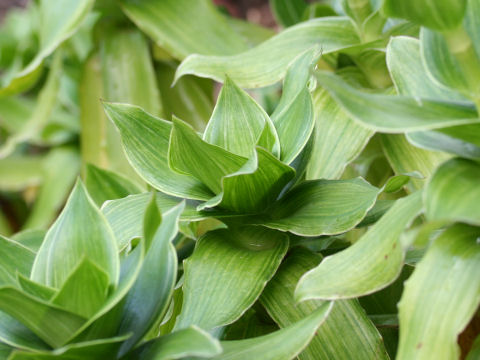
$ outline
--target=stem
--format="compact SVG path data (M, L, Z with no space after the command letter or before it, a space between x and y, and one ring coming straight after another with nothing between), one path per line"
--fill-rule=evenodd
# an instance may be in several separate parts
M464 75L472 95L472 99L476 104L478 110L480 111L480 60L477 56L471 40L469 36L463 27L459 26L458 28L450 31L444 32L444 36L447 42L449 50L456 59L457 60Z
M362 25L365 20L372 12L372 10L371 5L369 0L346 0L348 1L348 5L351 11L353 16L356 20L357 24Z

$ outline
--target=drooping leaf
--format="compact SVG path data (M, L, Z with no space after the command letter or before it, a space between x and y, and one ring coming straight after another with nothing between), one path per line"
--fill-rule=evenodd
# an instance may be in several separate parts
M35 256L34 252L16 241L12 240L0 235L0 285L13 285L17 283L16 277L17 273L25 276L29 275Z
M312 157L307 166L306 178L309 180L318 179L338 179L341 175L348 164L355 159L363 149L373 134L373 131L354 121L345 113L326 91L322 90L316 90L313 95L313 103L315 115L314 143L312 151Z
M168 167L168 150L170 134L172 127L171 123L152 116L136 106L124 104L104 103L106 113L119 129L126 155L133 167L146 182L165 193L176 196L204 200L208 200L213 195L206 186L191 176L176 173Z
M214 360L238 360L251 358L251 359L274 360L289 360L295 358L308 344L314 335L316 330L322 325L331 311L333 304L327 302L303 319L287 327L270 334L250 339L233 341L225 341L221 342L223 353L213 358Z
M209 188L213 193L217 194L222 191L221 184L222 177L236 172L248 159L230 152L218 146L209 144L201 139L195 131L189 125L178 119L174 118L169 147L169 164L172 169L182 174L187 174L192 176L199 180Z
M241 89L231 80L227 78L221 90L214 110L203 135L203 140L211 144L216 145L225 149L232 153L245 157L251 156L263 130L271 121L269 117L261 107L246 92Z
M195 326L192 326L160 337L149 342L134 350L131 354L127 355L126 359L137 360L168 360L181 359L187 357L209 358L223 352L219 342L205 331Z
M126 354L135 344L141 340L157 319L165 314L173 293L177 272L177 258L175 250L171 242L178 232L178 220L185 204L181 203L162 215L162 222L154 234L144 260L138 278L126 298L122 311L122 321L119 328L118 333L134 333L121 347L119 356Z
M193 53L211 55L230 55L246 50L246 42L231 28L209 0L201 0L193 2L186 0L149 0L140 2L133 0L122 0L121 5L126 14L139 28L147 34L160 46L164 48L177 59L182 59Z
M428 219L434 221L439 220L443 220L463 222L473 225L480 226L480 214L478 210L480 195L479 181L480 177L480 165L473 161L465 159L456 158L443 163L435 172L430 181L427 185L425 193L425 208Z
M383 10L388 16L404 18L420 24L420 25L432 28L436 30L446 30L455 28L462 22L466 7L467 0L438 0L433 2L426 0L405 0L400 2L393 0L386 0L383 6Z
M271 228L286 231L299 235L306 236L331 235L340 233L350 230L364 218L367 212L375 203L379 190L360 178L349 180L317 180L305 182L294 188L272 206L267 217L258 219L254 222Z
M85 257L105 272L109 277L110 284L118 284L119 268L119 261L117 253L117 245L112 231L106 219L93 202L86 191L83 184L79 181L73 190L62 213L48 232L45 239L36 256L31 275L32 280L56 288L60 288L80 261Z
M71 273L57 293L51 300L52 303L73 313L81 316L87 318L91 317L103 304L107 296L109 288L109 278L108 274L93 263L87 259L83 259Z
M239 87L248 88L260 87L275 83L283 77L288 67L297 56L320 42L322 53L326 54L359 44L360 40L353 27L352 23L346 18L334 18L316 19L293 26L252 49L237 55L227 56L214 56L190 55L179 67L176 74L176 79L187 74L192 74L203 77L208 77L222 82L227 74Z
M396 96L367 93L353 88L339 77L325 72L317 72L316 76L319 83L325 88L350 116L373 130L389 133L398 133L408 131L426 130L457 125L479 123L479 116L473 104L459 102L422 99L406 96Z
M399 241L399 237L408 225L412 222L422 209L422 203L421 192L416 192L408 197L398 200L359 240L345 250L325 258L319 266L306 273L299 281L295 295L298 300L302 301L312 299L348 299L372 293L385 287L396 279L402 268L405 254Z
M116 173L95 166L91 164L87 164L86 169L86 174L85 185L90 195L97 205L100 206L106 201L125 197L132 194L136 194L141 192L140 187L126 178Z
M368 360L373 359L387 359L380 334L366 315L356 299L336 301L328 317L316 333L314 337L305 350L298 355L300 360L317 360L337 358L351 358ZM283 328L288 326L300 320L323 305L324 301L314 300L297 304L294 298L294 291L299 279L305 272L318 265L321 258L305 249L295 248L282 264L274 277L269 283L262 294L260 300L274 320ZM343 334L339 338L337 334Z
M457 338L459 334L466 326L477 309L480 301L480 279L478 275L480 268L480 250L477 240L480 235L479 229L461 224L457 224L448 229L434 241L423 258L417 265L415 271L405 284L405 288L399 306L400 332L400 339L397 359L450 359L459 358L460 354Z
M255 152L251 159L238 171L232 174L225 176L222 180L222 186L223 190L221 194L210 201L200 206L203 209L208 204L209 207L216 206L234 211L243 214L251 214L258 213L267 208L270 204L274 202L280 193L287 184L295 175L294 170L283 163L261 147L257 147Z
M286 236L280 233L258 227L245 227L240 229L217 230L206 233L198 242L194 254L184 262L185 278L183 287L184 295L182 310L178 318L175 327L179 329L192 325L196 325L207 330L232 323L240 317L255 301L260 295L267 281L273 276L288 248L288 240ZM235 292L234 298L230 295Z

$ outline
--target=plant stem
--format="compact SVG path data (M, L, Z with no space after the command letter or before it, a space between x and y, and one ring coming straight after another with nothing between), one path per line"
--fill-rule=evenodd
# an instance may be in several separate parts
M348 5L351 11L353 16L358 24L361 25L370 14L371 14L372 10L371 5L369 0L346 0L348 1Z

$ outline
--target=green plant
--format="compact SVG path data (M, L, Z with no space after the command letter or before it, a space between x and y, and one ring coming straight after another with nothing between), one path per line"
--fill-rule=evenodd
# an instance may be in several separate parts
M195 357L217 359L438 359L477 358L480 344L475 329L480 301L480 187L480 44L480 0L404 1L345 0L314 3L278 0L270 1L277 20L285 28L274 36L266 29L227 17L208 1L126 0L95 2L77 2L62 30L45 40L30 42L18 55L26 67L19 72L12 66L4 82L5 94L27 89L37 81L35 71L55 49L48 77L38 97L38 107L50 103L49 119L56 104L49 93L60 65L73 61L73 68L83 66L82 77L77 77L80 99L72 98L81 115L80 150L69 142L69 153L82 158L85 187L79 179L65 207L48 232L25 230L9 239L1 236L0 337L6 359L175 359ZM22 143L34 141L47 120L35 116L18 132L12 130L1 150L33 163ZM92 42L83 56L66 55L82 32L64 41L85 26ZM11 96L0 99L14 119L22 116L20 103L33 100ZM65 152L64 141L47 143L53 154ZM214 105L213 80L224 83ZM134 24L155 42L151 57L148 42ZM41 1L38 12L48 14L53 8ZM2 159L10 168L16 157ZM472 341L457 340L463 331ZM15 176L29 184L22 173ZM47 226L52 213L41 222Z

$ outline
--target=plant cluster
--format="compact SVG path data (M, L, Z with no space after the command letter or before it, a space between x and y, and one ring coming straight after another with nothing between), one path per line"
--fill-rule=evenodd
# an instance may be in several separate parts
M479 316L480 280L480 0L336 0L307 3L302 0L270 0L271 8L281 29L278 33L230 16L207 0L38 0L22 11L11 11L0 30L0 137L0 195L3 210L0 226L0 360L146 359L285 360L296 359L479 359L480 355ZM215 82L222 85L214 101Z

